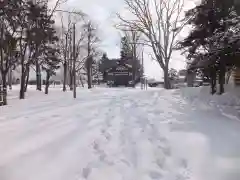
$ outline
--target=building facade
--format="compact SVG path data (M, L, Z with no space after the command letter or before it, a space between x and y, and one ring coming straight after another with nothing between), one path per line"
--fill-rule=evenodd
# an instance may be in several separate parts
M106 59L101 61L99 69L103 76L103 82L109 83L110 84L114 86L120 86L118 85L127 86L133 86L137 83L140 82L141 72L142 72L142 68L139 61L138 60L134 61L134 60L130 58L126 58L124 59Z

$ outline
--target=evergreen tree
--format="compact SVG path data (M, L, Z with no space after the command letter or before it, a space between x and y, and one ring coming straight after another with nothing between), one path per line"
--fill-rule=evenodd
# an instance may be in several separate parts
M127 38L127 36L126 38L125 36L121 38L121 55L120 53L121 57L122 60L129 57L132 57L132 54L131 47Z
M45 54L46 46L54 43L52 43L56 38L56 33L53 25L55 23L51 18L52 16L48 14L47 4L39 3L35 3L31 0L5 0L0 2L0 20L1 26L0 30L1 34L0 51L0 71L4 86L6 88L6 75L9 71L11 69L17 66L21 66L21 78L20 99L23 99L27 87L30 68L30 66L35 65L37 74L38 89L41 90L41 80L40 73L42 64L48 60L41 57Z
M13 67L17 62L17 57L19 53L17 51L17 44L18 40L16 35L18 30L19 30L19 23L17 19L22 9L22 4L23 4L21 0L8 0L10 1L3 0L5 1L0 1L0 52L0 75L1 79L0 80L0 84L2 83L3 87L2 92L3 90L3 105L7 105L7 75L10 69L14 68Z
M239 55L238 50L239 52L239 19L236 12L236 8L232 0L228 1L218 0L202 0L201 4L190 10L186 14L186 18L190 18L189 24L193 26L193 29L187 37L181 42L179 44L180 49L184 49L188 53L187 58L191 60L197 61L197 64L201 64L201 67L204 68L204 72L209 71L212 87L212 93L216 93L216 80L218 75L220 87L220 94L224 92L223 84L224 86L226 68L230 66L236 65L237 62L235 61Z
M60 49L59 49L55 46L46 46L48 47L45 47L44 57L43 55L44 60L43 69L44 69L46 73L45 88L45 94L48 94L48 89L50 84L49 83L51 77L56 74L56 70L60 68L60 64L61 60L59 57L60 57L59 52L60 54Z

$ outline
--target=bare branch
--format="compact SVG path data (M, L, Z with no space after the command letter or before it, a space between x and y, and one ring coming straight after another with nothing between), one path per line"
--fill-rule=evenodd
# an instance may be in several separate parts
M177 36L181 31L186 24L186 22L181 21L180 18L184 5L184 0L124 0L126 5L126 9L133 15L132 19L126 18L119 14L116 15L120 19L121 23L116 26L118 29L125 30L129 29L140 32L146 37L147 41L140 43L151 47L155 58L164 71L165 70L168 69L169 62L171 58L172 52L174 48L174 44Z

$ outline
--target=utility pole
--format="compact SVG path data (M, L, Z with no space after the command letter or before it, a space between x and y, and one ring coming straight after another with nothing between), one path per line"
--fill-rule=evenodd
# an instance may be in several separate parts
M132 58L132 78L133 86L135 86L135 72L136 60L135 47L135 43L133 43L132 56L133 60Z
M2 103L2 105L7 105L7 90L6 75L4 74L1 75L0 73L0 86L1 86L2 83L2 90L1 87L0 88L0 97L2 94L2 97L0 99L1 102L0 103ZM2 22L3 22L2 18L0 19L1 25L0 24L1 31L0 29L1 35L0 35L1 37L0 42L1 40L0 54L1 62L0 67L1 65L3 69L3 62L4 64L3 57L4 57L3 55L3 51L4 37L5 39L4 34L4 28L5 28Z
M71 92L73 89L73 55L72 50L73 52L72 47L73 49L72 44L72 38L73 40L72 36L72 32L70 30L69 45L69 82Z
M89 22L87 26L88 38L88 48L87 46L88 52L88 56L86 66L87 64L87 73L88 85L88 89L91 89L92 87L92 63L93 59L92 59L93 57L91 55L91 35L92 37L91 33L92 29L91 28L91 23Z
M68 33L66 33L65 36L65 42L66 40L65 45L64 60L64 76L63 89L64 93L66 91L66 87L67 77L67 52L68 50L67 49L68 45L67 47L68 39Z
M9 89L12 90L12 68L9 68L8 79L8 81Z
M73 24L73 56L72 54L73 60L73 67L72 71L73 73L73 97L76 98L76 54L75 50L76 52L75 41L75 24Z
M0 34L1 32L0 37L1 37L0 42L1 40L0 52L1 58L0 56L1 60L0 58L1 62L0 63L1 63L1 67L3 67L3 42L4 38L3 40L4 36L3 38L4 32L3 25L2 21L3 22L1 18L0 20L1 24L0 25ZM4 92L3 79L1 72L0 75L0 106L4 105L4 94L5 96Z
M142 68L141 66L141 89L145 88L144 87L144 52L142 48L142 55L141 62L142 60L141 64Z

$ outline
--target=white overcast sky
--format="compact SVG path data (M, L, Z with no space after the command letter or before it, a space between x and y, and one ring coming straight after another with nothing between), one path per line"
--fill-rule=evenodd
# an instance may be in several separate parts
M67 4L64 4L64 8L74 9L77 10L81 10L86 13L98 24L99 30L99 34L101 38L102 42L102 49L106 52L110 58L117 58L120 54L119 50L120 42L120 38L119 31L113 27L114 23L114 19L116 12L123 12L124 4L124 0L68 0ZM162 79L162 72L158 64L150 59L146 54L144 61L145 65L145 72L146 76L157 79ZM179 70L185 67L185 57L180 55L180 52L174 52L172 58L171 67L175 68ZM186 9L194 7L195 0L186 0ZM183 35L188 32L182 32Z

